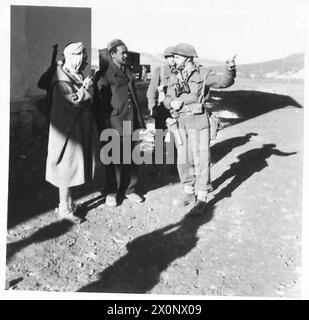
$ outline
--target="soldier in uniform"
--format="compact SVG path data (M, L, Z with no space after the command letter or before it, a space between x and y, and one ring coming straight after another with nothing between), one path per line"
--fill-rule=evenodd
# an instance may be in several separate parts
M120 150L124 150L124 135L128 136L132 139L132 133L139 128L145 128L135 88L134 77L127 64L128 50L125 44L119 39L114 39L107 44L110 61L106 70L97 81L97 94L96 101L98 129L101 131L106 128L110 128L118 131L120 138ZM107 179L109 183L108 189L108 194L106 198L106 204L113 207L118 204L118 199L124 195L131 201L135 203L139 203L143 200L136 192L135 188L138 181L138 172L137 167L131 158L131 164L125 164L122 153L120 163L114 163L107 168ZM124 125L124 122L130 123L130 132L123 132L127 130ZM135 141L131 141L131 156Z
M173 49L173 47L167 47L164 52L162 56L166 59L166 63L161 66L157 66L154 70L147 90L148 108L152 117L155 119L155 129L166 129L166 120L170 115L169 111L165 108L163 103L167 88L168 82L171 76L175 69L174 56L171 52Z
M195 204L195 213L201 213L204 211L208 193L211 189L210 176L210 132L209 115L206 106L205 101L209 93L209 88L226 88L233 84L236 73L234 60L227 61L223 74L220 75L211 70L201 67L194 62L194 58L198 57L195 49L192 45L185 43L179 43L172 51L178 72L171 75L166 95L164 101L165 106L178 121L178 128L181 136L182 144L178 144L175 139L177 150L177 167L181 182L182 190L181 196L173 199L173 205L180 207L190 204Z

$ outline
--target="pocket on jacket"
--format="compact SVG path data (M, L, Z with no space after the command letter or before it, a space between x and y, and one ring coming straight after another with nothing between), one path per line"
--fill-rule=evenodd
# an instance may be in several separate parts
M189 83L190 89L192 94L200 94L202 89L203 84L203 80L190 80Z

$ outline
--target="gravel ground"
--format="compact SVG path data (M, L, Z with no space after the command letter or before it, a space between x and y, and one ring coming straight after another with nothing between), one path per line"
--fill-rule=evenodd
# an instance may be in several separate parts
M180 192L179 180L174 167L170 165L141 165L140 170L140 189L146 200L140 205L131 204L126 198L117 208L109 208L104 203L104 198L95 185L74 189L74 195L85 208L79 215L83 218L77 223L67 220L58 220L53 210L57 203L57 190L44 181L44 163L46 148L46 132L41 132L30 146L11 143L8 229L7 236L7 286L11 290L110 292L220 296L280 297L299 298L301 293L301 246L303 123L303 109L290 105L279 106L221 130L216 140L212 144L212 178L214 189L210 194L207 209L202 216L191 216L190 211L193 207L177 209L171 206L171 199ZM276 94L292 94L296 91L287 84L278 83ZM297 84L297 92L301 92L302 84ZM286 93L286 88L290 88L291 93ZM296 96L298 102L302 97Z

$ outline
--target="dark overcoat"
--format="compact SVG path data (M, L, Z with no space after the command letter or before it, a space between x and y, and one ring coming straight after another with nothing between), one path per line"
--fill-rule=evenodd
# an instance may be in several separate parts
M98 128L100 132L106 128L111 128L117 130L121 137L123 134L123 122L128 120L131 124L132 131L136 130L140 128L145 128L145 124L142 115L136 92L133 74L128 68L120 69L111 61L104 72L99 72L96 78L96 87L94 92L95 96L95 115L97 122Z

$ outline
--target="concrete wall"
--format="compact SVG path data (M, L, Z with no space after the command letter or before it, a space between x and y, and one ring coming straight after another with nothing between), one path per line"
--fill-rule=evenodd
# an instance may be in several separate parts
M88 50L90 58L91 46L91 8L85 8L47 7L33 6L11 6L11 99L21 98L43 93L36 85L40 74L46 70L50 63L53 45L58 43L59 47L59 51L58 56L60 57L64 47L68 42L82 41ZM89 67L85 71L85 73L90 72Z
M52 46L58 43L58 57L60 58L65 45L70 42L82 41L87 49L89 56L89 64L86 70L84 71L85 75L90 74L91 56L91 8L56 7L36 6L11 6L11 79L10 83L11 111L11 127L18 127L23 126L22 119L27 119L25 125L29 126L28 122L38 118L36 112L36 110L32 102L34 97L46 93L37 87L37 82L40 76L48 67L50 63L52 52ZM24 112L32 114L25 115Z

